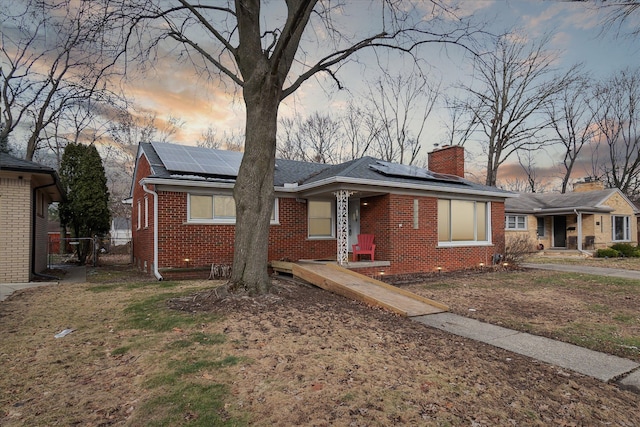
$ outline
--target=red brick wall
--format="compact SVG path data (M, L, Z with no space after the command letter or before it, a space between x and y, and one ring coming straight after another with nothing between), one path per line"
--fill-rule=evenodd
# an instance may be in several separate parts
M391 266L362 272L368 275L378 275L382 270L387 275L436 271L439 266L445 271L477 267L481 262L490 265L494 253L504 253L504 203L492 202L492 246L454 247L437 247L437 199L432 197L419 197L389 194L361 199L361 233L375 234L376 260L390 261ZM206 268L212 265L232 265L235 225L187 224L187 193L159 191L159 242L158 269L203 269L199 276L208 276ZM279 224L270 227L268 260L335 259L337 243L335 239L321 240L308 240L307 235L307 205L292 198L279 198ZM153 195L147 195L138 184L134 189L132 224L134 261L139 268L151 273L153 260ZM143 211L145 194L149 200L149 227L144 228L144 210L142 214L142 228L137 229L137 201L141 200L140 206ZM135 182L150 174L150 167L143 156L139 161ZM419 225L417 229L413 228L414 198L419 202Z
M461 146L456 145L452 146L447 146L429 153L428 156L428 169L434 172L455 175L464 178L465 174L464 165L464 148Z
M429 272L436 271L439 266L444 271L450 271L477 267L481 263L491 265L493 254L504 252L504 203L491 202L492 234L492 246L438 247L437 222L437 198L407 196L390 194L361 200L361 233L375 233L376 259L390 261L391 266L383 269L386 275ZM418 199L418 229L413 229L413 219L414 199Z
M286 259L294 261L301 259L335 259L337 251L337 243L336 239L328 239L316 240L307 238L308 227L307 226L307 204L299 202L292 198L279 198L279 225L271 225L270 230L269 255L268 260L281 260Z
M159 220L158 241L158 269L209 267L213 264L222 265L231 265L233 260L233 248L235 233L235 226L230 224L197 224L187 223L187 193L158 191L158 216ZM337 243L335 239L321 240L307 240L307 215L306 204L298 202L292 198L280 198L279 203L279 224L271 225L268 260L335 259ZM141 208L144 209L144 192L140 185L134 192L132 219L134 243L134 257L137 267L143 270L146 260L147 270L150 273L153 260L153 197L149 194L149 228L137 230L137 200L141 199ZM144 212L142 214L144 224Z
M390 209L389 204L390 200L388 196L375 196L377 197L364 198L360 200L360 234L374 234L375 238L374 243L376 244L375 257L378 260L390 260L392 248L390 246L390 219L388 213Z
M136 183L133 190L132 222L132 250L135 265L141 270L152 273L153 257L153 196L145 192L140 184L136 184L144 177L151 175L150 165L144 155L138 161L134 183ZM145 195L148 199L149 207L149 218L148 227L144 228L144 210L145 206L144 201ZM138 208L138 201L140 201L140 206L141 210L140 215L142 221L140 230L137 228Z

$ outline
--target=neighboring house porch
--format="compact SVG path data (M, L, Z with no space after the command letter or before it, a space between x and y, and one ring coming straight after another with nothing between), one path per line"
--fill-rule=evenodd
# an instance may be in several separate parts
M547 249L559 248L583 251L605 248L615 243L637 244L638 226L636 218L638 211L635 205L617 189L604 189L601 182L576 183L573 193L558 194L560 193L522 194L518 198L508 199L505 205L505 225L507 240L512 236L527 235L536 246Z

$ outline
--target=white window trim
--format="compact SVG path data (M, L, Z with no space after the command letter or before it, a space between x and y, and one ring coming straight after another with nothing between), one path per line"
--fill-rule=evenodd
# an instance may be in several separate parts
M612 242L631 242L631 223L630 216L626 215L611 215L611 234ZM624 238L621 240L615 240L615 218L623 218L623 226Z
M228 194L214 194L206 193L208 194L196 193L187 193L187 203L186 224L205 224L228 225L236 225L236 218L226 217L228 218L216 218L206 219L200 218L192 219L190 211L191 209L191 195L204 196L211 196L213 204L215 196L222 196L233 197ZM274 219L270 221L270 225L280 225L279 218L279 198L275 198L273 211L274 215ZM216 211L212 206L212 212Z
M149 201L147 196L145 196L144 199L144 228L148 228L149 226Z
M138 200L137 203L137 228L135 229L140 230L141 228L141 223L142 207L141 200Z
M307 240L334 240L336 237L336 209L335 200L311 200L318 202L329 202L331 205L331 236L313 236L309 234L309 218L310 220L309 214L308 203L307 206Z
M528 216L526 215L508 214L509 215L505 215L505 230L514 231L524 231L528 230ZM509 224L509 218L511 217L515 218L515 227L510 227ZM519 227L518 224L518 218L524 218L524 223L523 227ZM537 224L536 222L536 226L537 228Z
M452 241L438 241L437 247L460 247L483 246L493 246L492 239L491 202L486 202L479 200L473 200L474 204L478 202L485 203L485 207L486 211L485 215L487 223L486 225L487 229L487 240ZM474 209L474 224L477 224L476 216L477 210ZM477 240L477 227L474 226L474 234ZM452 221L450 217L449 221L450 227L450 236L451 232ZM451 201L452 199L441 199ZM451 214L451 208L450 210L450 216Z

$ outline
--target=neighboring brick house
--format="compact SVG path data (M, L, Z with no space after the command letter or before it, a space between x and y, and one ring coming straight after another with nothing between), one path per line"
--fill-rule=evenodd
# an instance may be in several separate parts
M494 256L504 252L504 202L512 193L464 180L464 149L458 145L431 152L429 156L431 170L385 162L367 157L336 165L321 164L277 159L274 182L276 200L273 211L268 259L295 261L305 259L340 260L347 267L368 275L385 274L389 275L462 269L491 264ZM232 265L235 221L235 208L232 192L242 153L162 143L143 143L139 146L132 188L132 233L134 261L140 269L154 274L160 279L182 271L206 277L210 265ZM375 262L353 262L344 256L360 234L375 234Z
M574 184L573 193L534 193L522 194L516 198L508 199L505 205L507 243L511 236L526 235L541 249L560 248L564 249L591 250L608 247L615 243L627 243L638 245L638 222L636 218L639 212L637 207L619 189L605 189L601 181L587 181Z
M8 154L0 153L0 283L19 283L28 282L47 268L48 240L47 231L48 209L49 203L61 201L63 192L55 170L37 163L16 158Z

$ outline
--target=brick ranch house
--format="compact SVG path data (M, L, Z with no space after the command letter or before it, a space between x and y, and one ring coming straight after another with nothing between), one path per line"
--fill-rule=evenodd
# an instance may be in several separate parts
M601 181L591 180L574 184L573 192L563 193L537 193L521 194L516 198L508 199L505 206L506 222L506 238L508 242L514 236L528 236L529 240L540 249L569 249L583 251L605 248L616 243L628 243L636 246L638 242L638 221L640 210L619 189L613 188L606 189Z
M23 283L31 281L47 268L48 242L48 208L50 203L61 201L64 193L55 170L37 163L17 158L5 153L0 153L0 231L0 283Z
M369 157L334 165L277 159L274 179L275 199L269 239L268 260L334 260L346 267L368 275L389 275L465 269L481 265L491 265L494 255L504 253L505 201L512 193L464 180L464 148L451 145L428 154L430 170L386 162ZM235 208L232 192L242 153L163 143L141 143L138 150L131 193L133 257L136 267L160 279L179 276L207 277L214 266L231 266L233 256ZM359 233L375 235L375 261L352 262L349 252Z

